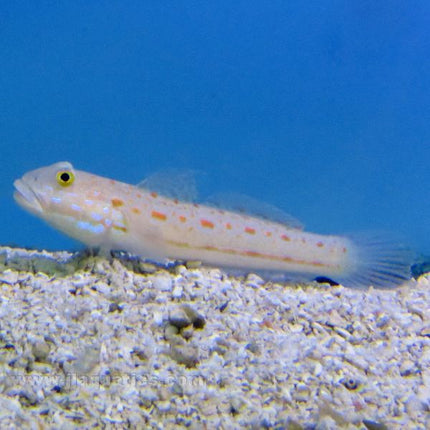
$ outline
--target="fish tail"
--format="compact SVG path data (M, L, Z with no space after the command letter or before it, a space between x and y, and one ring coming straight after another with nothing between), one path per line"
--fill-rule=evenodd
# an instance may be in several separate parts
M370 286L377 288L393 288L407 282L411 277L411 267L414 255L410 248L391 236L384 233L371 233L350 236L352 252L344 274L337 281L346 286L357 288L366 288Z

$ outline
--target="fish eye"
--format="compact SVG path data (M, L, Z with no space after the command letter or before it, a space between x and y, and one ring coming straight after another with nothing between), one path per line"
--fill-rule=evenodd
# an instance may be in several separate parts
M72 171L66 170L62 170L58 172L57 173L56 177L59 185L63 186L67 186L71 185L74 181L74 175Z

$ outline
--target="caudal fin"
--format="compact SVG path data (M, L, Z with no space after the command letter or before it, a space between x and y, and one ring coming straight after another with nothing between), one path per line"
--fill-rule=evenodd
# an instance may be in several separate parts
M411 266L413 259L413 252L407 247L388 235L379 233L352 235L350 239L353 245L353 251L351 254L351 263L344 276L336 280L346 286L357 288L365 288L372 286L379 288L393 288L402 284L411 278Z

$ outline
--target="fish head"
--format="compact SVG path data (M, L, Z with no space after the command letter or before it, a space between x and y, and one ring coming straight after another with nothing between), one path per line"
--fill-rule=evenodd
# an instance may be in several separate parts
M69 198L75 187L72 187L75 177L75 172L72 165L68 162L60 162L53 165L37 169L26 173L22 178L18 179L14 182L15 191L14 198L17 203L26 210L35 215L42 217L53 206L54 199L62 199Z
M107 203L103 192L104 182L109 180L84 172L75 170L70 162L59 162L52 165L34 170L27 173L21 178L14 182L15 191L14 196L15 201L24 209L72 237L91 246L97 246L102 244L112 216L112 209Z

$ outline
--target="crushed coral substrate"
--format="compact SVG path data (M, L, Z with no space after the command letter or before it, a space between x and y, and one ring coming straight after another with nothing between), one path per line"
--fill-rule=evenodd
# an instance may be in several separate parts
M399 288L390 290L356 290L325 284L282 284L267 282L255 275L239 278L230 277L217 269L178 265L165 269L122 255L111 258L0 248L0 428L111 428L200 429L204 428L331 429L430 429L430 274L424 275Z

